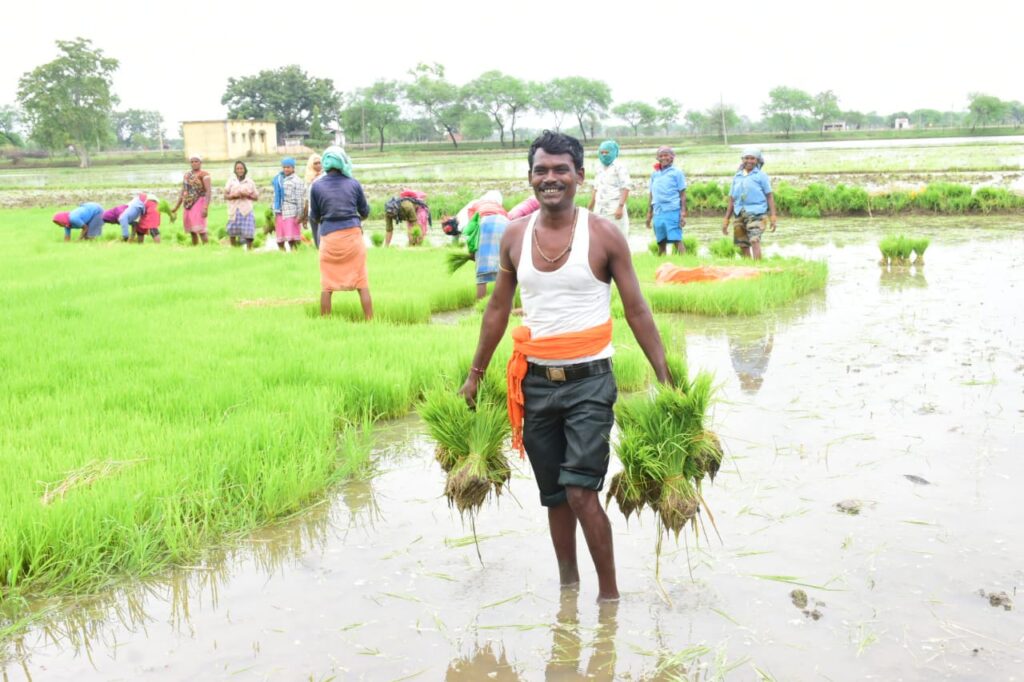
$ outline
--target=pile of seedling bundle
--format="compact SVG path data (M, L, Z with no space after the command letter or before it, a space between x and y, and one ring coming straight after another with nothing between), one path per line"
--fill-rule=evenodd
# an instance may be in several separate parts
M731 238L725 237L720 238L720 239L713 241L708 244L709 251L712 256L719 258L733 259L739 255L739 250L736 246Z
M911 255L915 256L912 264L920 266L924 264L923 255L931 241L927 238L921 237L911 237L901 234L890 234L881 239L878 246L882 255L879 265L907 266L911 264Z
M670 531L678 538L680 531L690 522L697 534L698 512L703 509L714 527L714 520L702 496L702 486L705 476L713 480L721 465L723 453L718 436L708 429L708 412L714 393L711 374L701 372L691 380L685 360L676 354L668 358L669 369L674 379L675 386L656 385L652 395L645 393L620 400L615 406L616 422L619 428L617 453L624 469L610 481L606 502L614 498L626 518L648 506L656 513L664 531Z
M444 493L451 505L464 515L469 512L470 516L479 509L490 494L500 495L511 476L511 470L503 446L511 431L505 401L485 380L480 389L475 409L470 408L463 397L448 385L427 392L418 410L436 444L435 457L447 475Z
M172 211L167 200L165 199L159 199L157 203L158 209L160 213L167 215L171 222L174 223L176 219L176 215Z

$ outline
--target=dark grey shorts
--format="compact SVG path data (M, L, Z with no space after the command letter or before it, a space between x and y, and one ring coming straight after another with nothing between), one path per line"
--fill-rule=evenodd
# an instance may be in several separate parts
M617 393L614 375L610 371L576 380L558 382L530 373L522 381L525 414L523 440L539 488L541 504L549 508L567 502L565 486L576 486L600 491L608 468L610 451L609 436L614 419L613 408Z

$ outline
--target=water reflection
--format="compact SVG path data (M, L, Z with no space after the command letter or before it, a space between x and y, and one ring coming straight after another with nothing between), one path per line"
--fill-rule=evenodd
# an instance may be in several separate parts
M125 637L145 631L149 625L160 621L150 612L154 603L168 604L167 622L175 634L193 633L192 614L194 609L218 606L220 590L237 576L252 572L254 565L268 578L281 574L285 568L311 552L322 552L328 541L332 525L330 503L325 500L284 522L258 530L241 546L211 550L199 565L178 567L161 578L130 584L100 595L51 601L33 608L40 622L39 626L12 639L7 647L0 651L0 679L6 680L13 669L20 668L26 679L33 679L26 664L34 651L47 647L60 651L71 650L76 658L85 657L98 670L93 661L94 654L113 657L119 646L118 633Z
M495 680L499 682L518 682L522 679L516 670L508 661L504 646L496 653L494 643L489 642L485 645L475 647L473 652L469 655L451 660L444 679L448 682L474 682L478 680Z
M585 668L581 669L584 648L579 619L579 591L573 587L561 590L560 604L552 631L552 643L544 678L549 681L602 680L614 680L616 663L615 643L618 626L618 602L606 602L598 605L598 623L590 643L593 651Z
M741 388L746 393L756 394L761 388L774 343L775 320L767 320L761 325L753 325L735 330L728 334L729 355L732 366L740 382Z
M911 266L881 266L879 284L881 288L896 291L912 288L923 288L928 286L923 267Z

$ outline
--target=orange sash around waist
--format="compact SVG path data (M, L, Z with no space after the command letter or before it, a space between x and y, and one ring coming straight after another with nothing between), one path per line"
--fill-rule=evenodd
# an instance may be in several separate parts
M538 338L531 338L531 330L524 325L512 329L513 350L507 366L507 407L512 430L512 447L519 451L521 458L525 453L522 437L524 414L524 397L522 391L522 381L528 370L527 355L548 359L569 360L596 354L603 350L612 340L612 321L610 317L607 322L587 329Z

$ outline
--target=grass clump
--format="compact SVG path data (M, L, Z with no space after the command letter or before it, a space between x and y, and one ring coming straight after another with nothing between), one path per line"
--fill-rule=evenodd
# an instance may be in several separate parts
M720 442L716 435L707 429L707 413L713 398L712 377L702 371L691 381L685 361L680 355L671 354L669 366L675 382L674 386L657 385L653 398L645 394L619 400L615 408L619 437L616 450L624 469L610 481L606 502L614 498L626 518L648 506L657 514L664 530L677 536L687 523L693 523L703 502L701 488L705 476L713 480L720 467L723 455Z
M457 508L460 514L475 513L491 493L499 495L511 476L511 470L502 447L511 430L505 406L481 395L474 411L470 409L463 398L447 386L428 391L419 407L419 413L437 444L435 456L447 476L444 493L450 506Z

